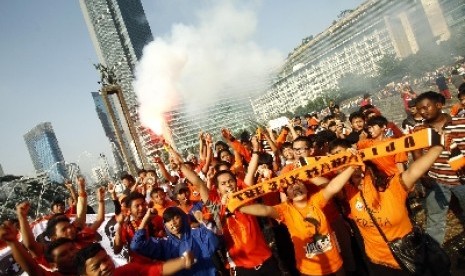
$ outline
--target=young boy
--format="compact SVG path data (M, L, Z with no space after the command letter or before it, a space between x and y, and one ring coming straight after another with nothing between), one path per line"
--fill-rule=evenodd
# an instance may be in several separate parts
M363 140L367 137L367 133L365 131L365 118L363 113L357 111L350 114L349 119L350 122L352 127L352 132L345 138L352 144L356 144L359 140Z

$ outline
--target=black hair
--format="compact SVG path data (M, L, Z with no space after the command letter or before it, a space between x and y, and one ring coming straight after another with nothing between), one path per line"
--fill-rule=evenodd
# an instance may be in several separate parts
M67 243L73 242L74 241L68 238L60 238L56 240L49 243L45 250L44 255L47 262L51 263L55 263L54 257L53 255L53 251L60 246Z
M127 207L130 208L133 201L134 201L138 199L143 199L145 203L145 196L142 194L138 192L131 192L124 200L125 202Z
M306 143L306 147L311 148L313 145L312 141L306 136L300 136L295 139L294 139L292 143L293 143L293 145L297 142L304 142Z
M141 173L145 173L148 172L144 169L139 169L141 170L138 170L137 174L140 175Z
M367 120L366 125L367 127L372 126L378 125L380 127L387 126L388 122L388 121L384 116L378 115L379 116L374 116Z
M329 130L324 130L316 134L315 139L315 144L317 148L321 148L324 146L337 138L337 135L333 132Z
M228 148L230 147L224 142L222 141L217 141L215 144L215 150L217 146L222 146L227 149Z
M165 193L164 189L160 187L155 187L155 189L154 187L150 193L150 197L152 197L152 195L158 193L158 192L162 192Z
M415 99L413 99L409 101L408 102L407 104L409 108L415 107L417 102L417 100Z
M136 182L134 177L133 176L129 174L124 174L126 175L121 176L121 180L125 180L125 179L129 181L130 182L134 183Z
M330 120L334 119L334 116L332 115L328 115L324 117L321 121L323 123L325 123L329 121Z
M53 201L51 205L51 209L52 208L56 205L61 205L65 206L65 202L64 201L60 199L57 199Z
M174 217L178 216L182 217L185 215L186 215L184 211L178 207L169 207L163 211L163 222L165 223L171 221Z
M376 107L370 104L367 105L363 105L365 106L360 107L359 112L365 113L366 110L373 109Z
M301 126L294 126L294 130L297 131L301 131L302 133L303 129Z
M349 115L349 122L353 122L351 121L356 118L360 118L364 121L365 120L365 116L364 116L363 112L357 111L353 112Z
M177 194L186 194L190 193L190 190L187 188L185 187L180 188L177 192Z
M225 174L229 174L233 179L237 181L236 176L234 173L229 170L221 170L217 172L216 172L213 178L214 182L217 186L218 188L218 177L221 175Z
M195 168L195 164L193 162L187 161L182 163L185 165L187 165L193 169Z
M148 173L152 173L156 175L157 175L156 172L157 171L153 169L149 169L145 171Z
M426 99L436 103L440 103L444 105L445 103L445 98L442 94L432 91L422 92L416 99L417 100L417 104L422 101Z
M231 163L227 162L228 161L219 160L215 165L214 167L215 171L220 171L219 167L220 168L222 166L227 166L227 168L230 168L231 167Z
M338 108L336 109L340 109L340 106L337 104L336 103L333 107L334 109Z
M330 152L334 149L338 147L341 147L347 149L352 147L351 142L345 139L339 138L337 138L329 143L328 150Z
M336 126L336 122L335 121L331 121L328 125L328 127Z
M390 177L383 171L379 169L378 168L375 164L370 161L364 161L364 162L366 166L366 171L367 171L372 174L372 177L373 183L378 192L384 192L386 189L389 183L392 176Z
M269 154L265 152L260 152L258 157L258 165L266 164L270 169L272 166L273 161L273 157Z
M48 237L51 238L55 236L56 236L56 229L55 229L57 224L62 222L66 222L70 223L71 222L69 218L66 216L62 214L59 215L54 217L47 222L46 228L45 232Z
M281 147L281 149L290 148L292 149L292 143L287 141L283 143Z
M81 275L85 274L86 268L86 261L91 258L95 257L101 250L105 251L105 249L99 244L101 243L92 243L92 244L86 247L85 247L78 251L75 257L75 262L77 269L77 275Z
M227 152L231 155L233 155L229 149L223 149L218 152L218 157L222 156L221 155L221 153L226 152Z

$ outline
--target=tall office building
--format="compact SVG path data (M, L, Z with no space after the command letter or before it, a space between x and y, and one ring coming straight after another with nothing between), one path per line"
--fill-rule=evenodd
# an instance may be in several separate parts
M105 133L111 144L111 147L115 164L115 170L118 174L125 170L120 147L112 124L105 107L102 97L99 92L91 92L92 98L93 98L97 113ZM119 122L117 125L120 126Z
M132 86L134 75L135 67L142 54L143 47L148 43L154 39L149 26L140 0L80 0L80 6L100 63L114 72L117 78L117 82L121 87L124 100L128 108L131 122L127 122L121 110L120 102L114 95L110 97L110 103L116 112L116 122L112 124L120 126L123 134L121 143L124 147L125 152L129 152L133 156L126 156L125 162L136 162L141 159L133 149L133 145L137 144L133 139L128 130L128 124L132 124L139 125L137 113L137 99ZM148 146L145 141L141 138L142 134L138 130L137 134L139 141L142 145L142 154L146 155ZM115 160L119 158L115 155ZM119 147L117 142L117 146L112 148Z
M66 175L65 171L66 171L64 159L56 137L50 122L45 122L39 124L25 134L24 138L35 169L37 173L43 172L48 173L49 177L52 182L62 182Z
M2 167L0 163L0 177L4 176L4 172Z
M288 111L292 112L298 107L338 87L338 79L346 73L354 73L369 76L376 76L378 68L377 64L386 54L392 54L401 59L413 54L435 43L439 44L451 38L451 30L463 25L465 18L465 1L451 0L392 1L387 0L367 0L361 5L341 18L325 30L314 36L303 39L301 44L290 52L277 81L264 93L252 101L252 105L259 121L264 122L275 118L278 114Z

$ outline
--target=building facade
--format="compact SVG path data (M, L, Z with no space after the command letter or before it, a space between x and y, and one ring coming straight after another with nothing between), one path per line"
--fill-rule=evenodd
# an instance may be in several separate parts
M122 157L121 149L118 142L114 129L113 125L109 117L100 93L98 92L91 92L92 97L95 105L96 111L106 136L110 140L111 147L114 163L115 172L119 175L122 171L126 170Z
M61 183L67 177L66 172L65 161L52 126L50 122L45 122L39 124L25 134L24 137L33 165L37 173L47 173L51 181Z
M129 121L124 117L119 100L113 99L109 99L111 106L116 110L121 112L115 112L116 120L113 124L121 127L123 135L121 143L113 141L109 138L112 145L112 150L122 153L122 148L118 149L122 144L127 152L131 152L134 156L126 156L123 154L114 154L115 162L121 156L126 159L123 163L134 162L138 163L137 166L143 166L143 162L139 162L146 157L136 156L139 154L134 149L134 144L141 143L143 152L142 154L146 155L146 148L151 147L141 138L142 134L139 131L136 136L140 141L135 142L127 130L129 129L128 125L140 125L137 115L137 98L132 86L134 76L135 66L142 56L143 47L148 43L153 40L153 37L140 0L80 0L81 9L100 63L116 74L117 83L121 88L123 96L131 117Z
M4 172L2 167L0 163L0 177L4 176Z
M338 79L347 73L354 73L374 77L377 73L377 64L386 54L392 54L401 59L417 52L422 48L432 43L438 43L448 40L451 35L450 27L463 23L464 13L464 1L451 0L392 1L388 0L368 0L354 10L348 13L321 33L307 38L289 54L276 82L261 96L253 99L252 104L255 113L259 121L267 121L287 111L293 112L296 108L330 91L338 88Z

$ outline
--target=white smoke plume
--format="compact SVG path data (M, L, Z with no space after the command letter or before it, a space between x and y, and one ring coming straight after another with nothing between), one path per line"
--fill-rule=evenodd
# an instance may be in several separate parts
M190 109L200 108L220 97L224 98L225 94L234 95L238 93L261 93L269 83L272 76L283 62L283 55L277 51L261 49L253 40L257 22L256 15L253 10L236 7L230 2L218 1L217 5L197 13L197 23L193 25L176 24L172 27L171 34L166 37L158 37L144 48L143 56L136 69L136 76L134 88L140 102L139 113L142 124L150 128L157 133L161 133L160 123L164 112L171 110L184 98Z

